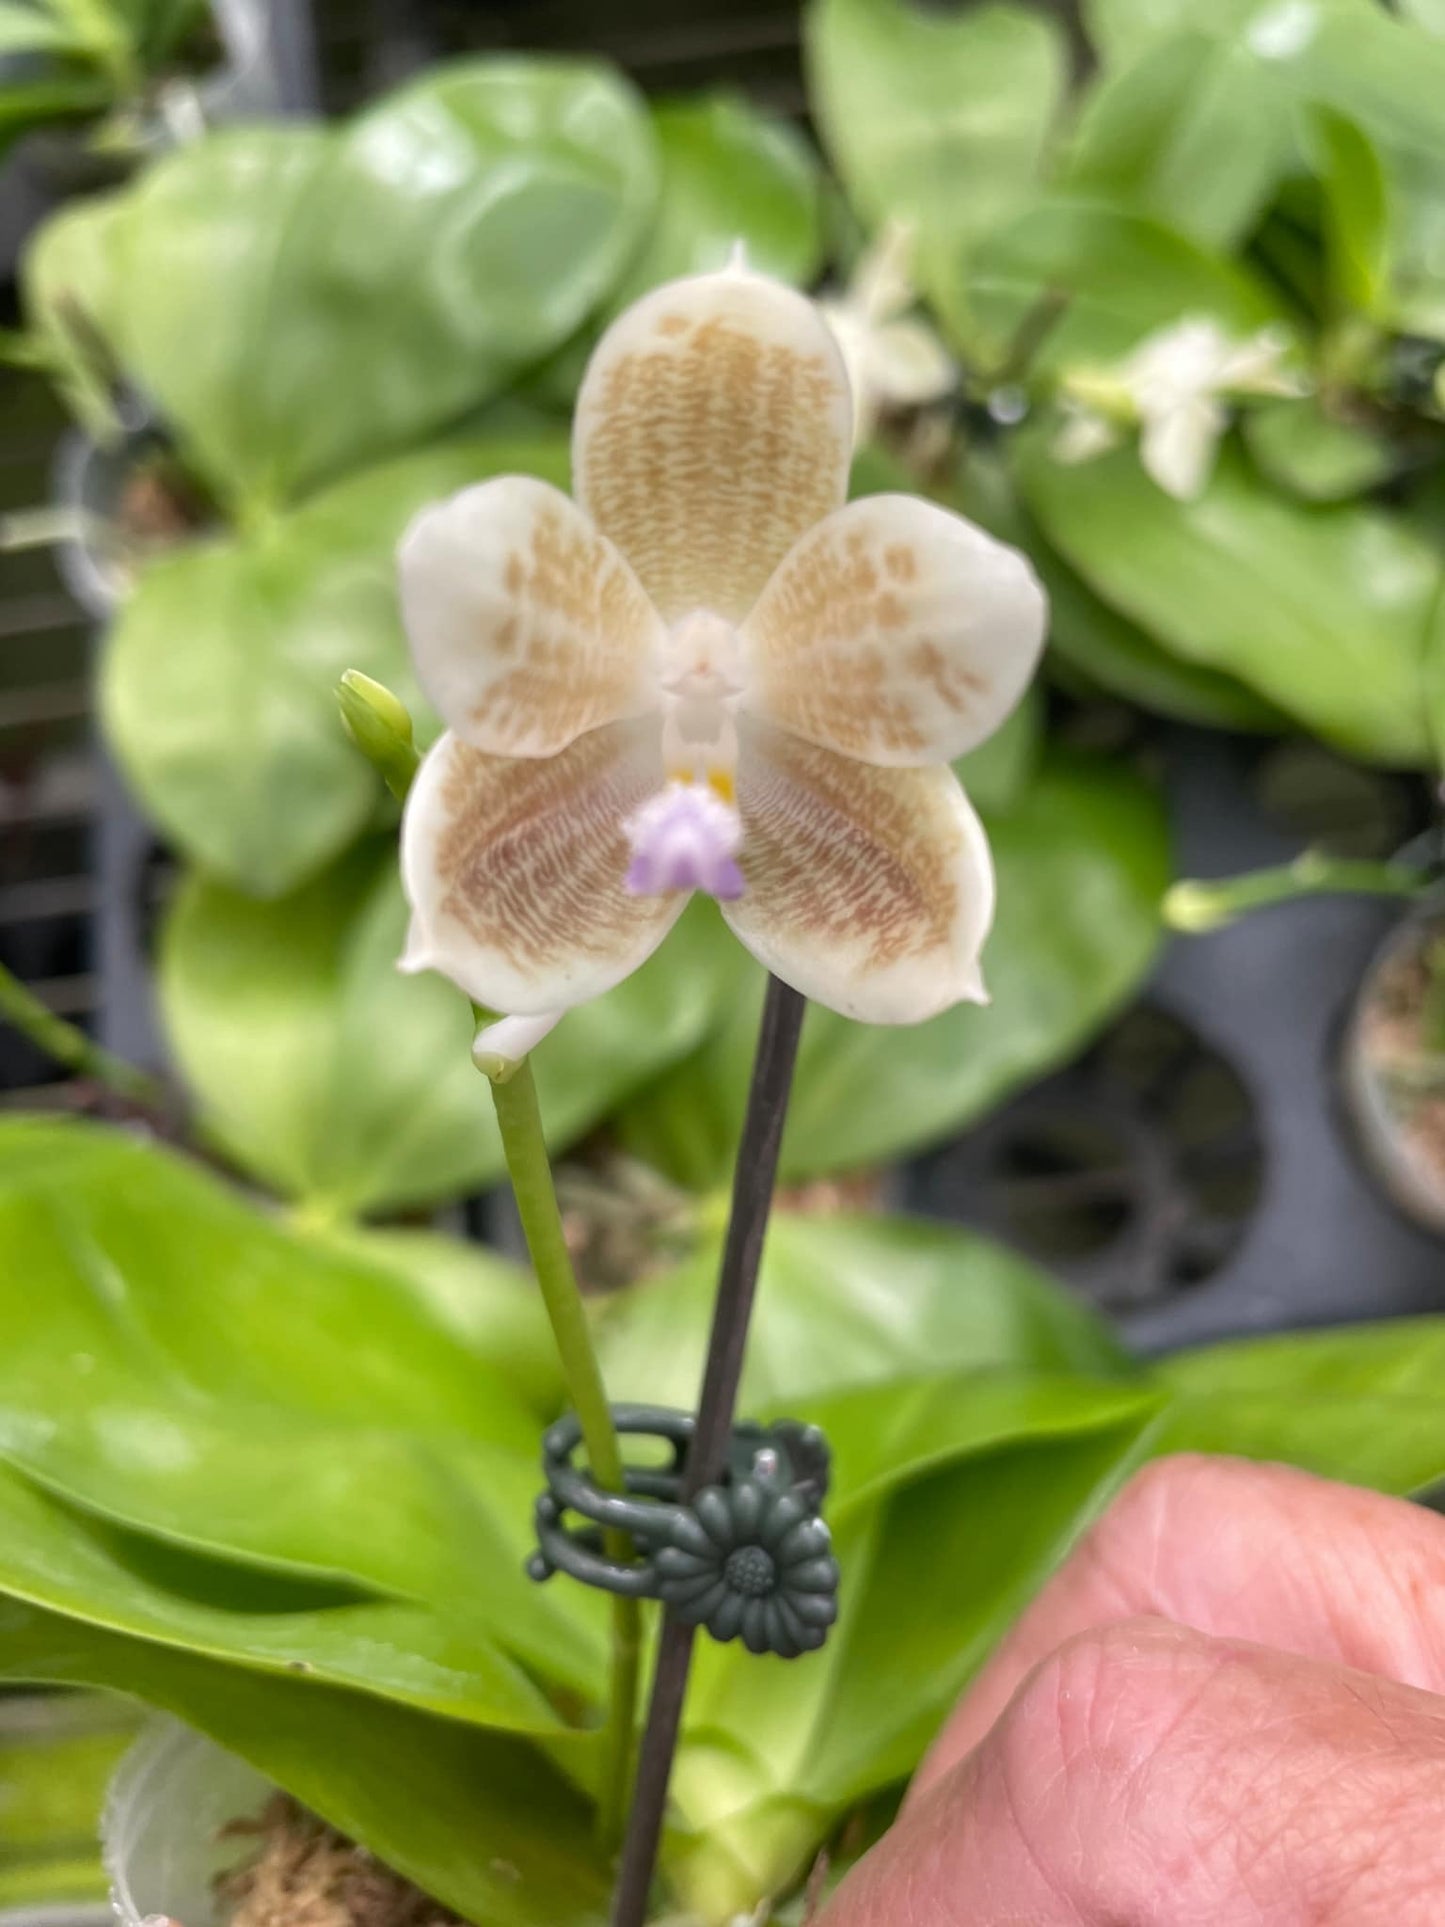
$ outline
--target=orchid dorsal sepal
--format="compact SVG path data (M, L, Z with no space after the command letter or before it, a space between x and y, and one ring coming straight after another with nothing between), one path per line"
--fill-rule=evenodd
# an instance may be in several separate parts
M383 684L356 669L349 669L340 677L336 692L343 723L352 742L380 773L394 797L404 802L420 762L420 755L416 747L411 716L399 698Z
M508 1083L522 1067L530 1053L560 1021L564 1013L558 1011L529 1016L500 1017L474 1006L478 1027L472 1047L473 1063L494 1084Z

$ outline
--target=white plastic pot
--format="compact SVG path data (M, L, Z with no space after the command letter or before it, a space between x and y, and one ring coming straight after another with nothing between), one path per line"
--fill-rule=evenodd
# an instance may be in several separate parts
M203 1736L178 1722L166 1720L148 1729L123 1760L112 1782L101 1827L104 1861L111 1882L114 1913L122 1927L143 1927L165 1919L186 1927L217 1927L215 1878L253 1848L254 1842L222 1837L228 1823L257 1815L274 1790L265 1776Z

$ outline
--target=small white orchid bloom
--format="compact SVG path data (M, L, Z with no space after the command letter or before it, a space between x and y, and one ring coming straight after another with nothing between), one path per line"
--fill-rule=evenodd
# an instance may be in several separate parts
M661 287L621 315L597 347L580 390L572 449L576 500L527 475L491 479L419 514L400 546L401 601L420 680L449 727L422 763L406 804L401 861L414 921L403 969L436 969L506 1020L477 1042L485 1066L503 1070L567 1009L612 987L651 955L695 889L714 895L737 935L772 972L835 1010L873 1022L913 1022L983 992L978 960L994 901L985 835L948 763L992 733L1025 690L1042 646L1046 601L1026 559L962 518L907 495L880 495L845 505L851 446L849 393L837 346L813 303L771 279L734 268Z
M1158 487L1178 500L1195 500L1208 482L1219 443L1229 423L1225 399L1249 395L1295 395L1302 392L1301 382L1283 366L1290 340L1284 331L1268 327L1243 340L1229 336L1215 319L1192 316L1149 336L1112 370L1075 370L1064 381L1064 420L1054 446L1055 458L1067 463L1085 462L1119 444L1123 424L1139 424L1141 464Z
M908 273L912 250L912 232L905 223L890 221L862 256L843 295L823 298L818 304L840 347L853 396L855 446L869 439L882 415L893 411L921 407L946 397L957 384L957 368L937 334L924 320L909 313L918 298Z

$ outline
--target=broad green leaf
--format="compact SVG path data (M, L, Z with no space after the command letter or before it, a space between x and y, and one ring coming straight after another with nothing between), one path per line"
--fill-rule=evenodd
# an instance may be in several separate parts
M1445 38L1445 0L1399 0L1399 12L1407 19L1437 37Z
M1230 248L1251 230L1290 160L1293 141L1287 98L1269 67L1245 47L1199 32L1186 32L1146 45L1135 58L1108 72L1086 100L1069 158L1067 180L1076 188L1109 196L1154 217L1208 248Z
M972 450L959 469L949 496L952 505L1028 554L1049 595L1049 658L1057 676L1062 658L1066 682L1069 669L1081 671L1087 682L1159 712L1189 721L1236 729L1277 729L1283 721L1278 712L1234 679L1168 654L1145 633L1099 599L1053 549L1022 505L1001 458ZM968 786L967 766L960 764L960 774Z
M981 745L956 762L955 769L975 807L989 816L1004 814L1019 801L1036 774L1044 748L1045 707L1041 688L1036 683L998 730Z
M820 271L822 247L821 186L816 161L797 131L786 122L766 116L740 96L720 93L660 104L652 112L661 170L658 208L643 248L608 305L613 311L667 280L724 267L741 241L751 268L798 285L808 285Z
M0 1697L0 1909L36 1904L104 1899L107 1884L99 1853L99 1822L110 1776L140 1724L136 1709L119 1699L86 1693L14 1693Z
M1295 1464L1333 1478L1407 1495L1445 1479L1445 1411L1437 1394L1445 1355L1445 1320L1421 1316L1378 1324L1233 1341L1167 1359L1159 1370L1174 1398L1158 1449L1218 1451Z
M0 58L8 59L21 54L51 53L77 50L73 30L63 18L33 0L0 0ZM7 92L17 81L12 71L0 75L0 86Z
M1050 596L1050 647L1053 653L1103 689L1165 715L1208 726L1250 731L1275 731L1285 722L1279 711L1235 678L1168 652L1140 628L1099 598L1036 530L1029 552Z
M967 299L990 352L1001 358L1026 321L1050 301L1058 304L1058 317L1034 360L1040 368L1117 360L1148 334L1185 316L1212 316L1233 334L1248 335L1281 319L1277 297L1242 267L1206 250L1158 220L1090 198L1062 193L1038 201L980 244L967 274Z
M770 1224L741 1400L745 1410L811 1417L819 1401L861 1388L884 1388L929 1374L989 1369L1109 1378L1128 1368L1126 1358L1105 1325L1026 1261L975 1234L922 1220L852 1216L809 1218L779 1208ZM603 1305L598 1339L609 1389L615 1397L647 1399L689 1407L695 1403L720 1256L719 1242L711 1238L676 1269L633 1286Z
M489 1086L470 1061L474 1022L468 1000L442 977L397 973L408 921L392 837L365 843L300 891L263 903L195 874L181 887L166 920L160 954L160 999L172 1047L212 1137L248 1172L325 1218L451 1199L497 1179L505 1170ZM535 1055L543 1115L553 1145L565 1146L645 1080L695 1048L714 1024L742 967L742 956L708 903L698 901L650 963L616 990L575 1011Z
M109 638L102 666L101 701L107 735L149 816L197 863L252 895L276 896L296 886L352 843L377 813L381 784L340 727L334 692L340 673L353 666L393 687L416 715L424 741L434 728L411 669L397 609L394 548L415 509L483 476L520 469L559 483L566 475L566 447L559 441L521 444L451 442L373 469L331 489L287 517L177 550L148 568Z
M533 1277L488 1247L431 1231L400 1227L364 1228L344 1225L318 1229L320 1240L350 1258L379 1267L405 1282L409 1296L468 1352L484 1359L540 1419L550 1422L566 1403L555 1342Z
M111 393L115 373L111 345L118 299L116 237L123 195L112 193L69 203L44 223L31 241L23 257L22 274L27 318L66 401L83 427L99 441L106 442L117 427Z
M455 1316L441 1316L401 1272L272 1225L181 1159L98 1127L14 1120L0 1131L0 1456L8 1465L0 1588L98 1623L225 1656L238 1667L283 1671L300 1661L318 1675L493 1724L542 1730L556 1723L537 1678L595 1691L601 1634L595 1601L575 1590L538 1595L521 1574L536 1487L537 1418Z
M1400 518L1365 507L1304 508L1267 487L1236 451L1225 450L1207 491L1195 502L1178 502L1152 484L1130 448L1079 466L1058 464L1038 439L1021 456L1018 472L1024 497L1051 542L1099 595L1184 658L1234 675L1326 740L1374 762L1415 765L1429 754L1420 676L1427 622L1437 589L1440 564L1427 543Z
M1308 397L1276 401L1248 410L1243 417L1244 437L1255 464L1270 481L1306 501L1337 502L1349 500L1378 486L1396 472L1399 463L1395 452L1384 435L1325 413L1318 399Z
M1098 759L1052 756L1009 812L988 824L998 878L998 915L983 958L993 1001L988 1007L962 1005L920 1026L894 1029L859 1025L813 1005L806 1020L782 1157L783 1177L791 1181L894 1159L958 1131L1019 1087L1070 1058L1135 990L1153 959L1159 936L1158 906L1169 875L1164 817L1153 792L1129 770ZM618 1124L628 1146L681 1183L703 1189L723 1182L730 1167L745 1096L756 1016L746 1005L703 1051L624 1110Z
M0 1462L0 1593L98 1626L271 1675L299 1674L480 1724L544 1733L560 1723L514 1661L499 1653L495 1639L468 1629L461 1605L439 1609L344 1582L262 1572L254 1566L196 1551L90 1512ZM250 1472L280 1483L288 1472L278 1453L250 1458ZM317 1449L316 1435L285 1428L277 1442L300 1458ZM212 1479L213 1502L235 1505L237 1493ZM364 1506L364 1490L358 1486L347 1495L335 1490L331 1502ZM127 1419L154 1428L154 1414L127 1408ZM378 1459L362 1442L362 1460L374 1469Z
M590 1859L591 1815L580 1799L531 1746L507 1736L326 1686L253 1676L238 1668L118 1635L21 1604L0 1600L0 1680L99 1686L131 1694L184 1719L254 1765L312 1809L463 1916L493 1927L603 1927L607 1877Z
M1364 14L1377 12L1378 0L1217 0L1204 10L1193 0L1083 0L1084 21L1092 45L1110 62L1129 57L1151 43L1187 29L1207 28L1216 38L1252 38L1271 59L1285 59L1317 30L1319 19L1327 9Z
M918 283L936 299L954 287L963 253L1021 204L1038 179L1066 80L1063 42L1054 22L1018 6L989 4L948 15L900 0L812 0L804 21L812 109L832 159L856 211L870 230L893 218L910 224L916 237Z
M15 143L27 134L54 124L63 124L97 114L110 102L110 88L104 80L77 67L74 71L44 72L32 78L10 78L0 86L0 159L4 158Z
M1373 316L1383 311L1389 274L1391 213L1389 184L1376 146L1354 121L1326 107L1311 115L1309 142L1322 191L1329 286L1338 308Z
M598 64L507 57L440 67L334 132L292 126L227 131L165 158L131 191L124 217L125 290L117 341L129 370L176 430L183 450L229 500L271 507L438 431L561 344L600 303L640 239L655 193L655 159L643 110L628 84Z

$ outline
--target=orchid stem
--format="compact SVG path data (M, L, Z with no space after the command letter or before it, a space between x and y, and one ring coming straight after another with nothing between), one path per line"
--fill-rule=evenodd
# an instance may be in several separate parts
M770 976L746 1114L734 1174L732 1203L696 1424L684 1472L684 1498L721 1479L726 1468L765 1233L772 1203L783 1130L806 1001L800 994ZM642 1927L646 1919L691 1662L695 1629L668 1616L664 1618L632 1805L613 1906L612 1927Z
M570 1401L579 1421L591 1472L602 1489L624 1492L623 1462L584 1304L564 1235L530 1062L525 1060L505 1081L493 1081L492 1089L504 1152L529 1253L556 1344ZM597 1840L609 1854L619 1843L630 1786L640 1671L640 1608L637 1600L618 1597L612 1601L611 1679L608 1729L597 1813ZM626 1534L606 1534L607 1556L624 1563L632 1554Z
M1170 888L1163 901L1164 920L1172 929L1198 935L1225 927L1251 912L1308 897L1341 894L1408 898L1421 896L1434 887L1437 879L1428 871L1403 864L1333 857L1311 848L1289 863L1225 879L1179 881Z
M95 1043L86 1033L51 1010L37 994L6 969L0 965L0 1019L6 1020L42 1053L76 1075L104 1086L126 1101L148 1110L164 1112L169 1097L163 1082Z

